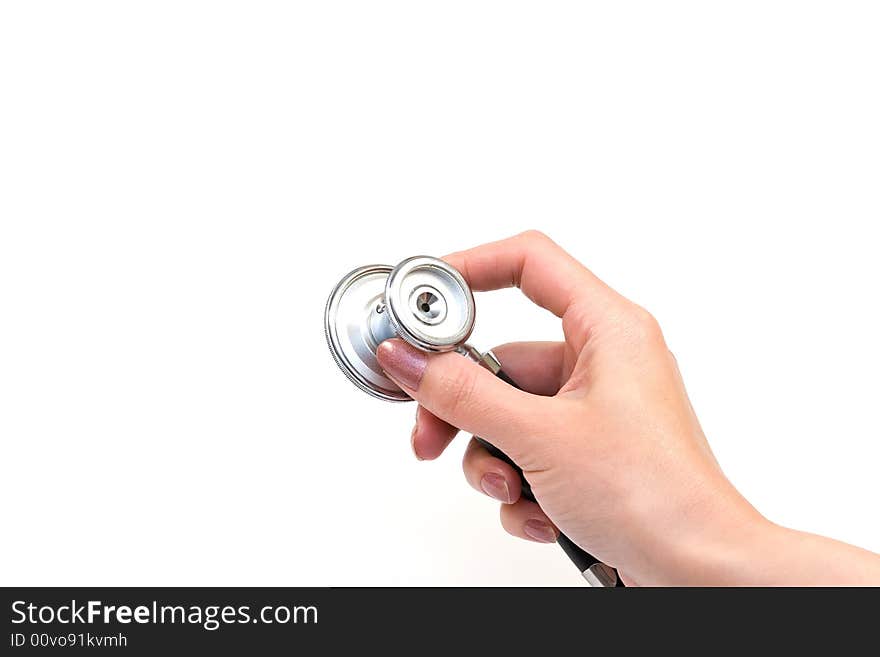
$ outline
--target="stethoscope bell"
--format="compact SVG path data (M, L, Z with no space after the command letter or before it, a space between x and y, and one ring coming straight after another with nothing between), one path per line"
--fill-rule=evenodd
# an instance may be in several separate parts
M358 268L346 275L331 292L325 311L325 332L334 360L353 383L372 396L391 401L410 401L410 397L383 373L376 357L376 351L381 341L398 336L419 349L431 352L451 351L462 347L470 336L475 322L475 302L470 288L460 273L442 260L426 256L416 256L405 260L396 266L374 265Z

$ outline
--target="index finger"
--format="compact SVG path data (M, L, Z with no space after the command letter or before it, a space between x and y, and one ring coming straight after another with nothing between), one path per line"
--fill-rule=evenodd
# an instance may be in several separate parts
M615 293L585 267L544 234L537 231L527 231L516 236L445 256L444 260L460 271L473 289L479 291L493 290L511 287L519 287L525 295L535 303L561 317L578 301L593 306L605 302Z

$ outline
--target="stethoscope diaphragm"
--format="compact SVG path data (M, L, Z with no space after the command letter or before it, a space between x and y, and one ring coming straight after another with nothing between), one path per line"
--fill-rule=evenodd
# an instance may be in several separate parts
M384 373L376 357L376 349L382 341L395 335L389 322L383 317L385 285L393 267L381 265L359 267L346 275L334 288L328 300L325 311L325 333L329 347L335 361L346 376L363 391L373 396L390 401L408 401L412 399Z

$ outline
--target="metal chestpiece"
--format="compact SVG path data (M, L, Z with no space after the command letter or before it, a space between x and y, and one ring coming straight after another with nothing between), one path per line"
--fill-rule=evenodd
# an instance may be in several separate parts
M325 312L325 333L333 358L347 377L360 388L372 396L392 401L410 401L410 397L385 375L376 359L376 351L381 341L398 336L418 349L431 352L453 351L464 346L473 329L475 320L475 305L472 292L460 273L442 260L426 256L417 256L406 259L394 267L379 265L361 267L350 272L334 288L328 300Z

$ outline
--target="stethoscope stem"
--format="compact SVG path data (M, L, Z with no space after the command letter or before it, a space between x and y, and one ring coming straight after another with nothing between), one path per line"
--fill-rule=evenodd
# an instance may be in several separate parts
M575 565L590 585L596 587L620 587L624 585L615 569L603 563L579 547L564 534L560 533L557 542L569 558ZM470 345L466 344L457 349L458 353L483 366L505 382L519 389L518 385L504 372L498 359L491 351L482 353ZM493 456L509 464L520 476L522 488L522 496L529 500L537 502L529 484L519 466L503 452L482 438L475 436L476 440Z

